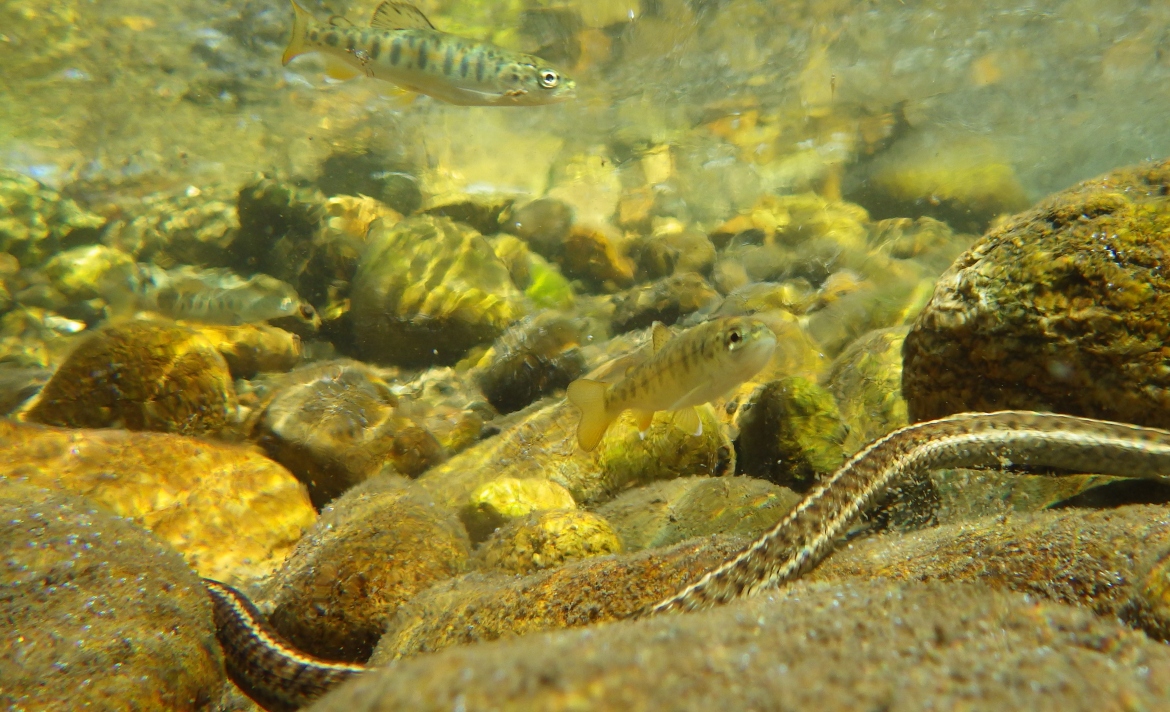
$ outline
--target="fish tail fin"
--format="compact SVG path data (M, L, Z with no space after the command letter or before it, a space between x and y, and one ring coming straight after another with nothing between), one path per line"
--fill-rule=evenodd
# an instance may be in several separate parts
M282 65L286 65L294 58L311 50L307 49L305 45L306 30L313 19L312 15L295 0L290 0L294 11L294 24L288 45L282 56Z
M613 419L606 404L606 395L607 385L601 382L585 379L579 379L568 385L567 394L568 400L582 412L577 432L579 444L582 450L591 451L597 446Z

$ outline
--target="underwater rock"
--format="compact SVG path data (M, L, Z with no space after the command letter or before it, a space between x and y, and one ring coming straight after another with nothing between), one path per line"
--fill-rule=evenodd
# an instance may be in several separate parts
M1170 428L1170 374L1165 368L1163 349L1170 340L1170 316L1164 311L1170 289L1170 257L1164 236L1170 228L1170 161L1120 169L1051 196L1032 208L994 227L939 279L932 298L915 322L904 344L903 390L912 422L964 411L990 411L1008 408L1043 410Z
M270 177L263 176L240 189L238 200L239 233L230 246L231 266L246 274L262 272L299 287L300 277L314 255L313 245L326 215L325 196L316 189L302 187Z
M178 550L200 575L231 583L244 582L273 572L316 517L304 488L287 470L251 449L165 434L102 430L67 430L0 421L0 478L21 479L31 484L84 495L115 514L132 519Z
M675 426L667 416L659 416L642 438L632 413L626 412L613 423L600 445L589 453L581 450L577 443L578 410L563 399L526 412L524 418L496 436L424 473L418 481L442 504L457 509L467 505L472 492L485 483L503 477L548 479L566 488L578 504L591 505L608 499L624 489L659 479L670 479L687 475L715 475L734 470L734 452L727 435L709 406L697 407L704 431L696 438Z
M920 278L869 280L837 298L830 299L823 307L808 314L806 332L828 356L835 357L857 339L874 330L901 326L911 323L927 303L935 283L932 275Z
M0 699L13 708L51 710L106 709L197 710L207 706L209 691L224 683L223 665L204 585L178 554L142 529L76 495L48 491L7 478L0 478L0 557L6 563L0 571L0 616L5 622L6 640L0 666L4 687Z
M510 522L526 517L534 512L565 510L576 510L577 504L567 489L551 480L535 478L521 479L509 477L501 477L485 483L471 493L468 503L459 513L472 542L478 543L485 540L498 528Z
M621 180L618 167L604 146L599 146L580 153L573 154L566 151L560 155L550 168L550 184L546 194L549 199L560 200L571 207L578 221L590 224L607 224L615 214L621 191Z
M771 382L755 394L750 407L740 416L740 436L738 440L741 472L763 478L802 493L814 485L819 478L836 470L845 460L844 442L849 432L831 392L799 376L793 376Z
M834 397L843 420L850 429L845 442L847 451L854 452L866 444L892 431L909 423L901 386L902 346L910 327L898 327L873 331L857 339L836 358L830 367L825 384Z
M103 235L102 242L110 247L131 254L137 261L153 263L164 268L185 264L203 267L227 267L233 263L231 248L240 231L236 205L238 190L226 185L214 184L203 188L185 187L180 190L155 193L143 197L135 204L120 206L123 216L113 219Z
M61 252L49 259L42 270L50 285L71 302L82 301L101 297L111 274L116 277L128 278L137 267L132 257L124 252L101 245L86 245Z
M368 248L361 261L354 281L351 313L357 347L365 357L376 362L415 367L453 364L473 346L496 339L509 324L524 315L523 297L514 284L506 267L482 236L470 228L441 217L423 216L406 220L390 228L376 228L371 231Z
M105 225L106 220L81 208L72 200L28 177L11 171L0 169L0 252L6 252L17 258L23 267L36 267L62 250L97 242L100 228Z
M1056 602L1080 605L1103 617L1115 617L1124 610L1146 607L1143 580L1170 548L1170 521L1163 506L1133 505L1107 510L1068 509L1002 514L891 536L883 536L851 541L811 573L810 580L854 581L878 578L905 581L959 581L1009 589Z
M330 504L269 583L273 604L270 622L297 648L332 660L365 661L398 607L424 588L463 571L471 548L462 526L450 511L440 507L413 482L397 476L377 477L356 486Z
M372 369L358 362L344 360L311 365L291 373L264 410L256 429L257 439L271 457L288 468L307 486L314 505L319 508L351 487L378 473L390 457L397 429L393 411L398 400L386 382Z
M376 665L452 646L486 642L501 638L618 620L677 591L743 547L744 540L732 536L689 541L668 549L588 558L522 577L472 573L422 592L400 608L369 661Z
M637 277L642 280L652 280L690 272L708 274L716 262L716 251L707 236L697 231L684 229L681 225L675 224L632 243L630 249L630 255L637 265Z
M615 242L606 232L599 229L577 225L570 230L564 240L562 251L557 260L564 274L571 279L580 279L599 292L611 292L631 286L634 280L634 266L631 260L622 254Z
M1030 203L1013 166L1013 159L1003 155L992 146L974 141L933 143L918 139L899 144L875 160L856 176L855 185L846 189L847 198L865 206L878 218L927 216L941 220L964 232L981 233L997 215L1023 210Z
M231 424L236 414L236 400L228 365L210 341L193 329L166 321L140 320L106 326L78 345L44 388L36 405L27 413L27 420L52 425L83 428L122 427L132 430L151 430L191 435L214 434Z
M390 460L398 472L408 477L417 477L430 468L443 460L446 454L445 447L428 429L416 426L406 426L395 432L389 455ZM462 448L457 441L451 443L451 447L457 451ZM463 419L469 419L466 414Z
M596 512L607 519L615 528L628 551L672 545L693 537L715 534L732 534L751 538L761 534L773 525L799 501L799 496L791 490L754 477L703 477L699 476L656 482L630 490L597 508Z
M720 295L697 273L691 272L668 277L652 283L635 287L624 293L615 296L615 308L611 323L615 334L649 327L656 321L669 326L674 324L684 317L706 306L712 301L718 299Z
M1158 709L1170 693L1170 649L1114 621L1096 617L1089 611L968 583L849 582L804 584L709 611L534 636L492 644L462 647L403 661L352 680L314 703L308 712L388 712L399 709L442 710L454 708L507 710L562 709L568 699L591 709L671 710L694 711L717 709L916 710L950 708L1100 711L1125 700L1140 709Z
M297 335L268 324L259 323L236 326L196 325L198 330L224 358L234 379L248 379L261 372L282 372L291 370L301 362L303 355L303 347L300 339Z
M495 570L516 574L524 574L560 566L568 561L623 552L623 545L619 536L604 518L594 513L572 509L537 512L521 519L514 520L496 530L475 552L473 563L482 570Z
M513 210L509 218L503 222L502 228L525 241L533 251L550 260L556 260L561 256L566 238L573 224L573 210L563 202L549 198L541 198Z
M582 374L586 362L578 347L581 337L578 327L573 321L554 312L545 312L535 317L524 320L508 329L482 358L473 375L489 403L501 413L518 411L545 396L562 389Z

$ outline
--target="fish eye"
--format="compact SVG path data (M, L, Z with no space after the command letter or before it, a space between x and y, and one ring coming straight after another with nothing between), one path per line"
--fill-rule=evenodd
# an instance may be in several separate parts
M300 311L302 317L306 319L311 319L315 315L315 311L311 305L306 304L301 306Z
M539 80L542 87L547 88L553 88L557 86L560 80L559 74L555 71L550 69L540 70L539 76Z
M730 331L727 337L728 344L731 346L734 346L742 341L743 337L739 329L735 328Z

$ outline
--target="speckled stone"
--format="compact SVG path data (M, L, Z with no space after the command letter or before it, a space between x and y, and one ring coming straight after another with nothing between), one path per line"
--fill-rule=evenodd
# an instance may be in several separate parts
M719 298L718 294L699 273L691 272L668 277L652 283L636 287L615 297L615 307L611 326L616 334L649 327L656 321L672 326L680 319L700 309Z
M0 618L4 620L4 643L0 645L0 707L16 710L132 709L170 711L207 709L213 692L224 683L223 665L212 622L210 606L203 584L177 553L146 531L76 495L52 491L0 477Z
M371 368L355 361L340 360L307 366L288 375L260 417L256 433L258 441L271 457L290 469L308 488L314 505L320 507L352 486L378 473L389 459L395 438L394 407L398 402L389 385Z
M876 582L798 584L786 591L695 614L677 615L451 649L399 663L346 683L308 708L312 712L377 712L399 710L491 709L504 711L585 709L668 710L810 709L835 711L953 709L1099 712L1104 709L1159 709L1170 696L1170 649L1115 622L1081 609L969 584Z
M754 477L709 477L697 476L656 482L624 492L595 510L612 523L629 551L672 545L692 537L723 533L754 537L771 527L799 501L799 496L791 490Z
M522 577L473 573L430 588L410 600L392 620L369 662L377 664L457 645L481 643L507 637L618 620L669 595L739 550L746 540L736 537L716 537L687 541L672 548L584 559Z
M420 591L465 569L471 548L465 532L453 513L440 507L413 482L399 476L372 478L345 493L324 510L316 526L304 537L268 586L273 604L272 624L298 648L332 660L366 660L396 609Z
M133 519L179 551L198 574L230 583L242 583L272 573L316 517L305 490L287 470L249 448L214 443L174 435L106 430L64 430L0 420L0 478L18 479L54 490L82 494L115 514Z
M857 339L834 360L827 375L826 387L834 396L843 420L850 428L845 441L847 451L852 452L883 435L908 424L906 404L902 397L901 378L901 362L902 346L910 327L897 327L873 331Z
M619 536L604 518L594 513L572 509L562 509L532 513L524 518L515 520L496 530L486 542L476 550L473 562L480 569L522 574L558 567L568 561L623 552L623 545Z
M77 346L45 386L36 405L26 414L29 421L78 428L122 427L132 430L151 430L191 435L212 434L225 428L236 416L236 398L228 365L212 343L193 329L159 319L118 323L102 329Z
M575 510L577 505L570 492L562 486L548 479L500 477L483 484L472 492L466 505L460 511L460 516L473 542L483 541L499 527L516 520L525 518L534 512L556 510Z
M582 337L580 326L556 312L545 312L533 318L524 320L508 329L493 345L477 366L474 376L488 402L502 414L518 411L543 397L566 387L581 374L585 366L585 360L578 347Z
M1170 318L1166 306L1170 292L1170 246L1165 237L1170 228L1170 161L1121 169L1063 191L995 227L954 263L938 282L931 300L915 322L904 346L903 390L913 422L965 411L988 411L1007 408L1043 410L1170 428L1170 370L1165 369L1165 344L1170 343Z

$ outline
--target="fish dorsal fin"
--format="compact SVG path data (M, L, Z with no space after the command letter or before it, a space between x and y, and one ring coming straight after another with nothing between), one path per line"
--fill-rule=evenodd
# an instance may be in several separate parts
M653 322L651 334L652 340L652 353L657 353L672 337L672 333L669 328L660 322Z
M334 15L329 18L329 24L334 27L345 29L353 28L355 26L353 22L340 15Z
M409 4L388 0L378 6L374 13L370 24L372 28L387 30L422 29L434 29L434 27L421 11Z

